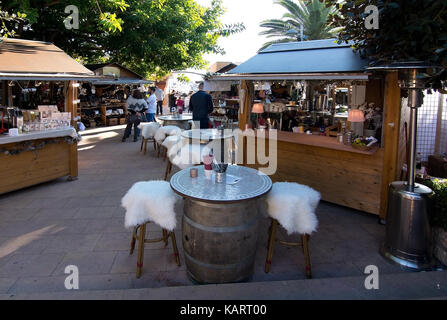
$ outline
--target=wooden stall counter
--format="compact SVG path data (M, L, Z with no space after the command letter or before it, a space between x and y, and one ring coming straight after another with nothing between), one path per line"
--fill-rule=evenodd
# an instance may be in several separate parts
M351 146L346 145L337 141L337 139L333 137L324 136L311 134L302 134L290 132L282 131L277 131L277 137L279 141L301 144L311 146L336 150L356 153L368 155L372 155L377 152L378 148L377 146L372 148L369 150L363 150L357 149Z
M67 176L71 179L75 179L78 174L77 139L77 132L72 128L67 129L52 130L23 134L14 137L6 136L0 136L0 194L5 193L62 177Z
M316 135L308 135L289 132L277 131L277 164L276 171L271 177L274 182L284 181L295 182L309 186L320 192L323 200L374 214L380 214L383 164L384 153L382 148L376 147L368 151L361 150L339 143L336 138ZM244 164L257 169L265 166L257 164L253 165L245 163L248 157L244 156ZM269 150L269 141L268 132L265 132L266 138L266 150Z

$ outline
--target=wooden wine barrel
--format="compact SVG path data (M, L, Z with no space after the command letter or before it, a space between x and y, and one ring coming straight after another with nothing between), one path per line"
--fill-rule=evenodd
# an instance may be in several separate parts
M197 283L225 283L245 281L253 275L258 229L258 211L255 199L230 203L212 203L199 201L191 199L185 199L182 225L183 229L183 243L185 259L189 276Z

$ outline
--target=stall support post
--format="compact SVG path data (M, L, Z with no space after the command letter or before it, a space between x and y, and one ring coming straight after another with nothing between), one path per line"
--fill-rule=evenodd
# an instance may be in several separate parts
M68 180L70 181L77 180L78 174L78 157L77 144L76 142L71 145L70 144L69 157L69 175Z
M384 115L383 128L384 132L383 137L384 153L382 177L381 192L380 219L385 219L386 217L388 201L388 187L390 183L396 180L399 171L397 167L398 157L396 150L398 150L399 142L399 133L401 105L401 101L400 88L398 82L398 72L388 72L385 79L384 102Z
M239 122L239 129L243 131L244 129L245 131L246 124L249 122L250 114L251 109L254 97L254 85L252 81L242 80L241 79L240 86L241 90L244 90L245 94L241 101L238 120Z
M72 126L76 129L77 127L75 122L74 119L77 115L77 105L74 101L78 99L77 81L66 81L64 86L66 94L65 97L65 111L67 112L71 112L72 121Z

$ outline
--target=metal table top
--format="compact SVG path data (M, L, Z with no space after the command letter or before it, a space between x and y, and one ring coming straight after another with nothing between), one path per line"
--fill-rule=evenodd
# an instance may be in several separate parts
M176 116L172 115L168 115L166 116L159 116L158 119L162 121L189 121L193 119L194 118L190 115L182 115Z
M220 130L216 129L194 129L192 130L187 130L182 132L182 137L189 139L205 140L206 141L225 139L231 138L233 137L233 133L228 131L228 130L224 132L223 137Z
M272 186L272 180L266 175L254 169L241 166L229 165L226 174L228 179L221 183L216 183L214 173L208 180L205 176L203 165L194 167L198 169L198 177L194 178L190 178L190 169L185 169L178 172L172 177L170 181L171 187L174 191L184 197L206 202L222 202L229 203L258 198L269 192ZM232 185L228 183L233 182L236 177L241 179Z

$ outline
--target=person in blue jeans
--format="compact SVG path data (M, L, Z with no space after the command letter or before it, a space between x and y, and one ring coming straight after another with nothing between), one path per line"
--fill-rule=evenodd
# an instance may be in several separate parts
M134 128L134 142L136 142L138 138L139 131L138 126L144 113L148 108L147 103L143 98L142 93L138 90L134 90L131 96L127 99L126 104L128 113L126 116L126 122L127 124L122 141L125 142L127 138L131 135L132 127Z
M155 115L157 111L157 99L155 94L156 88L154 87L150 87L149 90L149 97L147 98L147 102L148 108L146 112L146 118L148 122L154 122L155 120Z

